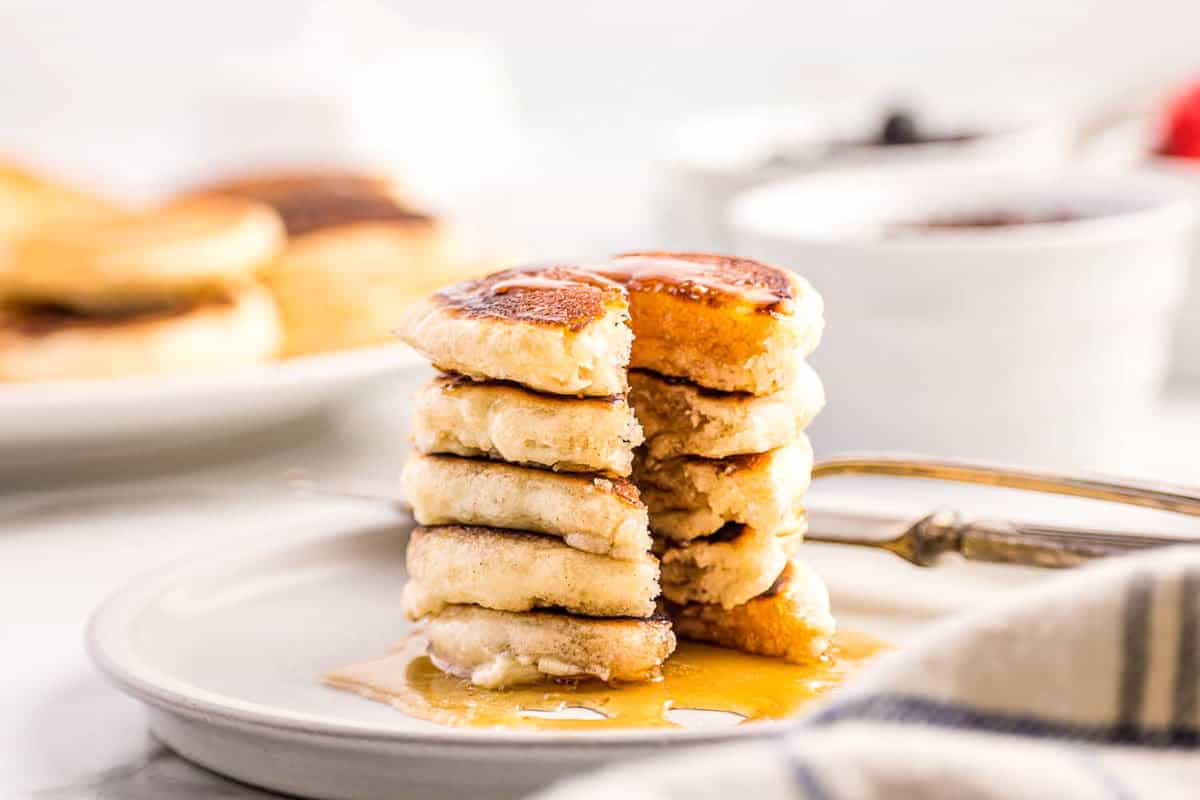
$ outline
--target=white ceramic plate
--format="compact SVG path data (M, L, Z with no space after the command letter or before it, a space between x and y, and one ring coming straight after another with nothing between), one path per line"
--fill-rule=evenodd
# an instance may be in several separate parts
M381 654L407 631L399 608L406 526L332 532L299 542L285 531L265 531L255 550L177 565L140 579L107 601L92 620L88 641L95 662L123 689L147 704L153 733L185 758L242 781L299 796L331 798L518 797L563 776L614 761L705 743L775 733L784 723L713 727L711 717L702 714L704 724L675 730L497 731L444 728L319 684L319 674L332 667ZM924 572L883 553L808 545L805 555L828 579L840 624L903 644L937 618L1034 578L1027 571L959 564Z
M378 378L416 367L424 363L408 346L395 344L296 358L229 373L194 376L130 378L100 381L0 384L0 461L6 466L57 463L100 458L146 446L193 440L210 435L233 436L308 414Z

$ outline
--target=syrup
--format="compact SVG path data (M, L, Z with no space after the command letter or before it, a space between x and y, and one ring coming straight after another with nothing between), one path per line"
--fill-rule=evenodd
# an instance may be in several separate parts
M624 284L634 291L663 291L682 294L697 302L718 301L722 298L745 304L754 309L792 313L791 285L773 269L745 260L703 255L644 254L636 253L621 256L596 271L606 277Z
M439 670L426 655L414 653L413 644L384 658L337 669L325 676L325 683L392 706L409 715L447 726L508 729L589 730L620 728L671 728L680 726L667 716L671 710L692 709L733 713L743 718L741 723L788 718L846 678L887 645L863 633L839 632L829 654L819 664L801 665L701 644L682 642L664 666L660 681L613 686L596 681L551 683L500 690L483 689ZM561 712L571 709L588 709L592 718L562 718ZM560 716L540 716L559 711Z

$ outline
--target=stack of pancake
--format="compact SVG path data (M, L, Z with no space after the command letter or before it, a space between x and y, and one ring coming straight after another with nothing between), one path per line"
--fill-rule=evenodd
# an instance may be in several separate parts
M655 678L676 643L668 620L658 613L659 562L652 554L647 509L628 477L642 433L627 398L630 350L629 295L618 283L573 267L553 266L510 270L452 286L409 309L400 326L403 339L430 358L442 372L419 392L414 403L414 452L404 466L403 491L419 524L408 545L404 611L411 619L424 619L430 655L438 666L482 686L497 688L549 678L594 678L617 682Z
M823 308L817 292L793 273L747 260L695 254L643 253L618 257L604 272L623 283L630 293L634 334L630 400L645 431L645 444L637 456L633 477L649 509L656 550L662 561L662 589L677 635L804 663L823 655L835 628L824 585L808 567L792 559L805 533L804 495L810 482L813 452L803 431L825 404L822 383L804 360L818 344L823 328Z
M286 249L264 275L278 302L285 331L285 356L295 356L378 343L390 339L399 310L442 285L484 271L473 261L459 252L458 242L443 222L421 209L388 177L360 173L319 171L269 173L216 183L193 192L193 196L231 196L254 200L272 206L283 219L288 238Z
M224 198L183 203L148 212L84 215L42 223L11 242L0 278L0 381L50 380L193 372L237 367L268 359L278 351L281 335L275 303L256 277L283 247L283 226L274 210L245 200Z
M409 544L405 610L412 619L425 619L431 655L440 667L491 688L550 677L592 676L612 681L652 678L676 643L668 622L655 612L660 589L677 633L686 637L801 662L819 658L829 646L834 625L825 588L814 572L792 558L805 532L804 494L810 482L813 454L803 430L825 403L821 382L805 361L823 333L821 297L795 274L747 260L697 254L637 253L589 267L542 265L513 269L445 288L408 311L399 333L443 371L414 399L414 453L406 464L402 487L420 525Z

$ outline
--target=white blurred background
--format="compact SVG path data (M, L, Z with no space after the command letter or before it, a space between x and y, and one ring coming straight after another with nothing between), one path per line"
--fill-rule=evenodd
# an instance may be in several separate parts
M562 257L662 246L755 254L810 275L820 272L806 243L756 247L750 238L714 237L736 192L776 177L765 163L728 169L681 158L679 127L689 120L739 109L797 110L808 124L853 116L865 121L849 136L822 131L824 145L872 141L887 110L912 109L920 126L940 116L941 134L969 131L980 146L993 143L1008 167L1104 167L1111 173L1154 162L1150 131L1162 121L1169 98L1200 75L1200 4L1192 0L1015 0L990 4L937 0L822 2L679 0L564 3L545 0L407 2L400 0L216 0L205 3L0 1L0 154L105 192L151 200L231 174L295 167L383 169L400 177L420 204L446 217L490 260ZM1140 452L1161 452L1125 405L1153 418L1166 364L1200 366L1200 291L1179 318L1192 321L1191 348L1169 347L1166 334L1184 301L1185 232L1147 234L1139 257L1113 257L1100 222L1088 249L1056 261L1057 247L1024 246L1000 266L997 285L1018 300L1007 312L985 299L979 313L905 302L910 319L854 318L863 286L878 286L876 271L915 276L925 264L901 256L897 269L854 257L849 292L828 313L831 334L816 359L832 391L830 408L813 430L829 448L925 447L939 427L950 452L1137 468ZM903 284L926 301L948 287L964 299L991 291L974 244L950 259L954 277ZM1162 299L1131 313L1125 291L1098 291L1104 258L1119 260L1114 286L1163 286ZM837 349L878 322L889 346L907 342L915 356L877 346ZM968 380L950 356L913 344L923 329L983 372ZM859 436L879 394L906 394L879 423L884 433ZM864 380L896 366L895 391L837 379L821 358ZM1138 122L1114 147L1081 148L1082 134ZM1006 136L1045 127L1067 132L1053 149ZM1107 338L1077 344L1101 369L1065 345L1092 324ZM1200 161L1179 158L1174 166L1200 188ZM1095 459L1084 445L1119 438L1130 440ZM1061 297L1052 293L1046 274L1077 275ZM984 203L990 180L968 189L959 204ZM1052 204L1068 183L1051 179L1040 200ZM1040 322L1020 298L1036 295L1046 318ZM820 198L787 211L793 221L806 217ZM1153 264L1167 264L1169 281L1146 278ZM847 412L846 434L832 430L838 408ZM930 169L941 169L947 153L934 147ZM1144 329L1107 323L1132 317L1145 321ZM910 380L914 364L923 364L929 379ZM914 422L921 408L936 414L925 426ZM1002 349L992 329L1005 330L1012 342ZM1117 402L1123 381L1137 399ZM1021 428L1024 440L1004 432L1000 423ZM970 400L953 384L956 379L977 393ZM1058 398L1053 409L1032 402L1037 397ZM1064 384L1083 399L1065 404ZM847 411L852 395L866 410Z
M492 230L535 249L638 244L647 241L652 164L676 122L701 112L746 105L929 100L992 111L1084 114L1172 85L1200 68L1200 5L1190 0L1012 0L998 4L937 0L817 2L678 0L563 3L547 0L404 2L335 2L331 0L216 0L199 4L125 0L91 4L53 0L4 0L0 45L0 87L6 108L0 124L0 149L79 178L144 194L189 181L206 171L266 160L389 160L427 193L486 219L504 211Z

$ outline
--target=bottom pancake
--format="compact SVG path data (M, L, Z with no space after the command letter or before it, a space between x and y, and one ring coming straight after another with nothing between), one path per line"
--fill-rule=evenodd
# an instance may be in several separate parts
M793 560L769 591L745 603L728 609L715 604L692 603L684 604L667 603L676 633L682 638L712 643L750 653L783 658L794 663L811 663L821 658L829 648L836 628L830 609L828 593L822 580L809 566Z
M276 354L281 340L280 324L273 300L263 288L251 286L163 308L98 314L83 314L53 307L21 307L0 311L0 381L43 381L110 378L140 375L181 374L230 369L267 360Z
M768 590L780 575L802 541L803 528L786 533L769 533L744 526L729 525L713 536L694 540L684 545L667 545L661 554L663 595L675 603L695 603L715 604L727 609L746 602Z
M619 560L575 549L553 537L518 531L472 526L419 527L413 531L406 554L409 577L402 599L405 613L413 620L438 612L448 605L471 604L504 611L526 611L537 608L561 608L576 614L609 617L648 617L654 613L659 592L659 563L649 552L634 560Z
M549 679L575 679L592 678L614 683L652 680L660 675L661 665L676 647L669 620L664 617L600 619L553 612L512 613L456 604L430 616L423 630L429 641L429 656L441 670L469 679L474 685L497 689Z

